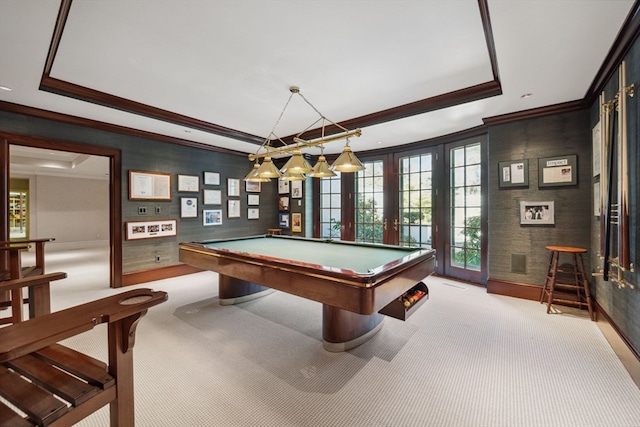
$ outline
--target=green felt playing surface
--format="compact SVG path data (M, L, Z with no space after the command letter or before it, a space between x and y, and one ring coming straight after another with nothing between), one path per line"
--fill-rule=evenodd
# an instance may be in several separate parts
M240 252L320 265L324 267L350 270L360 274L365 274L375 269L400 259L410 254L417 249L393 248L381 246L363 246L321 241L286 239L267 237L252 238L206 243L206 247L224 249L236 252Z

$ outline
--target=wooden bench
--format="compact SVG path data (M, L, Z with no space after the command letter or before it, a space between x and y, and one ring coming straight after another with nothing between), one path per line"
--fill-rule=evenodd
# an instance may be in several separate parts
M22 310L23 304L29 304L29 317L33 317L50 312L49 292L49 283L41 283L38 287L28 286L28 299L23 301L21 289L17 288L11 291L2 287L3 281L45 275L44 244L56 240L52 238L43 238L14 242L0 241L0 254L8 256L7 269L0 269L0 309L12 306L12 316L8 319L13 323L20 321L23 315ZM35 245L35 265L23 267L21 261L21 252L30 248L32 244ZM10 323L6 318L0 320L0 324Z
M66 278L68 274L61 272L56 272L29 277L0 281L0 292L6 292L11 293L12 297L10 302L12 309L11 316L0 318L0 324L17 323L23 321L23 303L29 304L29 310L30 318L50 313L50 282ZM22 288L28 288L29 298L25 301L22 300ZM0 305L9 305L7 301Z
M0 419L0 427L40 426L59 427L72 425L109 403L111 427L134 427L133 349L137 324L149 308L167 300L166 292L143 289L136 289L0 328ZM59 344L60 341L90 330L100 323L107 323L108 364Z

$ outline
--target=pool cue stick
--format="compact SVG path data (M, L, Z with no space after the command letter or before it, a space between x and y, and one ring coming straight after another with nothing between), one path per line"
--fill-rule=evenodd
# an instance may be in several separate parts
M605 218L605 242L604 251L603 280L608 281L610 265L609 259L611 247L611 222L612 200L615 156L615 148L617 115L614 101L609 103L608 108L611 115L610 132L610 140L607 160L608 164L607 200Z
M619 135L620 137L618 155L618 176L619 180L618 191L618 253L618 262L619 268L626 270L630 269L629 228L629 192L628 145L627 125L626 78L626 63L624 60L620 66L619 77L619 97L618 101L619 127Z

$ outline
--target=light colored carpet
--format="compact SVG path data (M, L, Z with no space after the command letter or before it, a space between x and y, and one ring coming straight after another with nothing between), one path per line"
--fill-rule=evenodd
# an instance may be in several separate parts
M279 292L237 306L220 306L217 302L217 275L211 271L139 285L169 292L169 301L151 309L139 324L135 349L136 426L144 427L245 426L398 426L548 426L605 427L640 426L640 392L594 322L582 311L560 308L560 313L546 315L545 306L531 301L487 294L484 288L439 278L429 278L430 299L406 322L385 318L383 330L362 346L344 353L328 353L321 346L321 304ZM105 287L109 277L105 265L80 262L100 259L101 254L89 251L70 263L63 258L72 254L47 253L47 271L67 271L70 277L52 286L54 310L119 292ZM106 328L101 327L65 342L68 346L106 360ZM108 408L104 408L77 425L89 427L108 426Z

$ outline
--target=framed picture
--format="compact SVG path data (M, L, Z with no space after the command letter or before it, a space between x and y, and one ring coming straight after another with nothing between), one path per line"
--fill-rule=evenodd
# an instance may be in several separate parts
M178 192L199 192L199 177L191 175L184 175L178 174Z
M238 179L228 178L227 181L227 195L230 196L240 196L240 180Z
M289 192L289 181L281 179L278 179L278 194L288 194Z
M132 240L154 238L173 236L177 235L177 220L162 220L160 221L136 221L126 222L126 240Z
M203 226L219 225L223 224L222 223L222 210L203 210Z
M292 212L291 217L292 225L291 223L292 231L293 232L302 232L302 213L293 213Z
M248 208L248 219L259 219L259 208Z
M228 218L233 218L240 217L240 200L228 200Z
M303 182L301 181L292 181L291 184L291 197L295 199L302 198L302 194Z
M285 229L291 228L290 227L290 215L287 213L280 213L279 216L279 227Z
M246 189L245 187L246 192L260 192L261 190L261 182L255 182L245 181L246 185Z
M247 204L251 206L259 205L259 195L253 194L249 194L247 198Z
M204 184L207 185L220 185L220 174L216 172L206 172L205 170L204 175Z
M206 205L220 205L222 200L221 195L221 190L216 190L204 189L203 192L203 204Z
M129 170L129 200L171 200L171 174L165 174L156 172L152 172Z
M551 225L555 224L554 215L554 201L538 201L534 202L520 201L520 225Z
M538 182L539 187L565 186L570 185L577 185L577 155L569 155L567 156L551 157L539 159L538 164L539 177Z
M287 196L280 196L278 200L278 210L281 211L289 211L289 197Z
M519 187L523 187L525 188L529 186L529 174L528 159L522 160L498 162L499 182L499 188Z
M181 218L196 218L198 215L197 198L193 197L181 197Z

